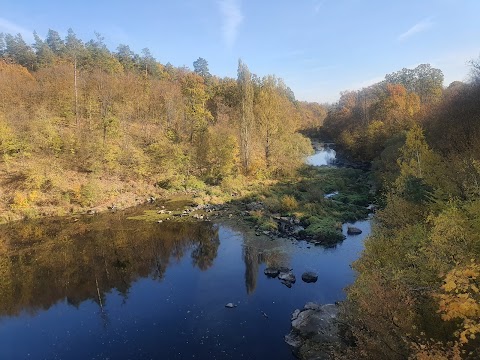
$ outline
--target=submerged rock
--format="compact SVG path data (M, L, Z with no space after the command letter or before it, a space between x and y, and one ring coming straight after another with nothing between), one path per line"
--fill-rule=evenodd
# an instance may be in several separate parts
M300 359L309 360L322 360L333 359L333 350L341 344L337 319L338 310L337 306L332 304L322 305L311 303L307 303L303 310L296 310L292 315L291 332L285 336L285 340L292 348L293 353Z
M264 270L264 274L269 277L274 278L278 276L280 272L281 271L277 268L269 267Z
M347 230L347 234L350 235L357 235L362 233L362 229L361 231L359 228L351 226L348 226Z
M306 272L302 274L302 280L307 283L314 283L318 280L318 276L316 273L312 272Z
M295 276L292 272L288 271L290 272L280 272L280 275L279 273L278 278L282 281L293 284L294 282L295 284L296 280Z
M231 303L228 303L224 306L227 308L233 308L237 307L237 305L230 302Z

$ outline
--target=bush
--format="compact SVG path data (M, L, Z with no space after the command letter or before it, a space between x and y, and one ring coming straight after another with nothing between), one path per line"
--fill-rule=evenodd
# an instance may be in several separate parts
M290 195L285 195L281 198L280 202L281 208L283 212L291 212L297 209L299 205L295 197Z

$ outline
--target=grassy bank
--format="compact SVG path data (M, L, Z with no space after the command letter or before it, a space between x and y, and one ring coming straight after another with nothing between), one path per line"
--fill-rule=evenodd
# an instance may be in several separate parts
M193 218L198 219L210 219L228 216L240 217L251 224L257 231L271 235L290 235L324 244L333 243L343 239L341 228L342 223L355 221L366 217L368 213L367 207L373 200L369 186L369 174L360 170L337 168L303 166L294 177L276 181L248 181L244 179L238 179L222 186L205 187L197 181L197 186L185 195L172 192L166 195L169 201L161 201L152 209L145 211L144 215L135 217L140 220L155 221L176 220Z

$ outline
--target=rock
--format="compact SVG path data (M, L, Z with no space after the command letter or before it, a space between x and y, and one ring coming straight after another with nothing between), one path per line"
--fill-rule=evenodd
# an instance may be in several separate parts
M230 302L231 303L228 303L224 306L227 308L233 308L237 307L237 305Z
M269 267L264 270L264 274L269 277L274 278L278 276L280 272L279 268Z
M363 233L361 232L363 231L358 228L352 226L348 226L347 230L347 234L350 235L357 235Z
M281 283L287 287L290 288L292 287L292 283L284 280L281 280Z
M316 311L321 310L321 306L319 304L311 302L309 302L304 306L304 310L314 310Z
M295 320L297 318L301 311L298 309L296 309L292 314L291 321Z
M290 271L286 272L280 272L280 274L278 276L279 279L284 282L290 283L292 284L296 282L296 279L294 274Z
M333 359L333 350L341 345L338 323L336 319L338 312L337 306L332 304L322 305L311 303L307 303L303 310L295 310L292 316L291 330L289 334L285 336L286 343L290 345L294 354L301 359L316 360Z
M327 194L324 195L324 198L329 199L339 194L339 193L340 192L337 191Z
M248 211L263 210L264 208L264 206L262 202L252 202L248 204L246 204L246 208Z
M307 283L314 283L318 280L318 276L316 273L312 272L306 272L302 274L302 280Z

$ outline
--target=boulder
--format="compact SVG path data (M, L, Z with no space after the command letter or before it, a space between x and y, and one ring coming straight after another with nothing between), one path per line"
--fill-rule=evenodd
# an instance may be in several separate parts
M318 280L318 276L316 273L312 272L306 272L302 274L302 280L307 283L314 283Z
M348 226L347 230L347 234L350 235L357 235L363 233L361 232L363 231L358 228L352 226Z
M332 304L322 305L308 302L302 310L295 310L292 316L291 329L290 333L285 336L285 340L292 348L293 353L301 359L308 360L322 360L333 359L333 350L341 344L337 319L338 310L337 306Z
M280 275L279 273L278 278L282 281L294 284L296 281L295 275L290 271L288 272L280 272Z

